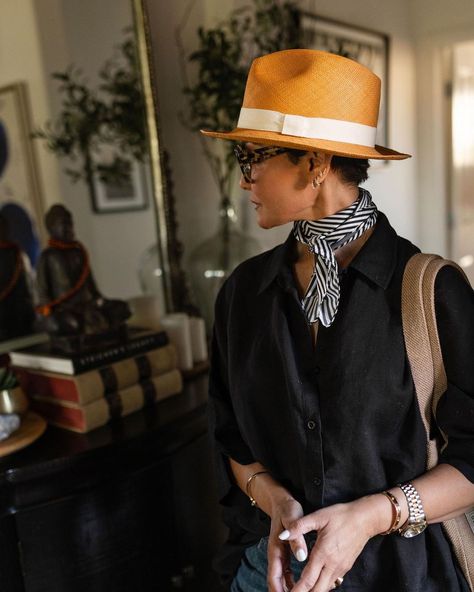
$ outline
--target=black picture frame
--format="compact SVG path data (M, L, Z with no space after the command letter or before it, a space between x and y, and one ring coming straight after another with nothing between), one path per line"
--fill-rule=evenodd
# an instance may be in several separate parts
M302 47L327 51L353 59L369 68L381 79L381 100L376 138L376 145L388 147L389 143L388 116L389 112L389 62L390 40L389 36L383 33L349 24L336 20L326 18L310 12L301 11L299 15L302 39Z
M148 207L148 196L150 189L150 183L144 166L134 160L131 165L130 174L127 181L120 184L105 183L96 176L94 176L93 180L92 203L94 212L99 214L116 213L143 210Z

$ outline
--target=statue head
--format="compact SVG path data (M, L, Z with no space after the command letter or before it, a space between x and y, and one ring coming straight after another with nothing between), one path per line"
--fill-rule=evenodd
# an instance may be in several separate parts
M61 241L70 242L75 240L73 221L72 215L66 207L60 204L54 204L47 212L45 216L45 224L51 238Z

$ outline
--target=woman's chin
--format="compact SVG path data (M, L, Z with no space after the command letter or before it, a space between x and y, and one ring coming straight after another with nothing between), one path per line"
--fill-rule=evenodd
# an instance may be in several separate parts
M257 224L263 229L269 229L274 227L275 225L276 224L271 224L270 222L264 219L260 219L260 217L257 221Z
M281 221L277 219L270 219L267 217L263 216L259 213L258 212L257 219L257 224L263 229L270 229L275 227L280 226L286 223L286 221Z

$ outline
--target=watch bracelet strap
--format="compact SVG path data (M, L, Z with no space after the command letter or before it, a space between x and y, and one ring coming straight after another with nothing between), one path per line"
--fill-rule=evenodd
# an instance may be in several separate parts
M403 531L404 527L427 519L426 518L421 499L418 492L411 482L398 485L404 494L407 501L409 514L407 522L399 529L399 532Z

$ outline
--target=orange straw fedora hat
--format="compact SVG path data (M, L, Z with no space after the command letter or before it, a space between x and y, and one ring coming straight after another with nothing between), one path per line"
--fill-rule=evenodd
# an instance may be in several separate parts
M317 150L345 157L379 159L403 159L411 156L374 144L379 110L381 80L366 67L352 60L327 52L305 49L294 49L272 53L254 60L250 69L239 119L236 128L229 132L200 130L204 135L222 139L307 150Z

